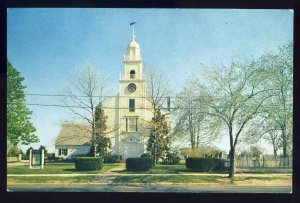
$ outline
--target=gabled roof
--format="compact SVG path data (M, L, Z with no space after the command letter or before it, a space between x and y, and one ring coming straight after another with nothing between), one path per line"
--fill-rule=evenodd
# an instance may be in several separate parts
M89 145L92 137L90 127L86 125L74 124L64 124L63 123L62 128L55 142L55 145Z

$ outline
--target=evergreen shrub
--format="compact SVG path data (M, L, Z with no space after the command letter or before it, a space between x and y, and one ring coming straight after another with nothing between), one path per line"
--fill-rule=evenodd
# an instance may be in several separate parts
M103 167L103 163L102 158L98 157L76 157L75 160L75 166L76 170L83 171L88 171L99 170Z
M153 163L153 159L149 158L127 158L126 161L126 169L129 171L147 171L151 168Z
M152 159L152 167L154 164L154 160L152 155L148 153L142 153L144 154L140 155L140 158L147 159Z
M140 159L141 158L153 159L153 156L151 154L147 153L142 153L144 154L140 155Z
M190 157L192 158L186 158L186 166L189 170L194 171L204 172L207 171L220 171L225 169L224 165L226 160L214 158L194 158Z
M163 161L162 164L173 165L179 164L180 162L180 157L175 153L167 153L166 157Z

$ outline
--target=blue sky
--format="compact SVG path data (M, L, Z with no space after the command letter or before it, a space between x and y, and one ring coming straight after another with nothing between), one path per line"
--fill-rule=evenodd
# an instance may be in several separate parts
M87 63L91 64L103 74L109 77L109 84L114 93L117 94L119 74L123 71L123 57L126 48L131 40L132 30L129 24L134 18L137 22L135 29L136 40L140 45L145 67L150 65L169 79L171 88L176 92L180 91L186 80L197 68L199 63L212 64L227 64L234 58L246 59L259 57L264 52L276 52L278 46L293 41L293 12L286 10L270 10L176 9L71 9L45 8L41 9L19 8L8 9L7 49L9 61L18 69L25 78L26 93L58 94L62 92L70 77ZM33 112L32 121L37 130L37 134L42 142L31 145L36 148L41 144L54 151L54 141L59 132L61 122L72 117L72 113L66 109L55 107L45 107L29 106ZM51 98L27 96L28 103L61 104L56 97ZM223 145L217 145L227 150L229 144L225 140ZM27 145L21 149L28 149Z

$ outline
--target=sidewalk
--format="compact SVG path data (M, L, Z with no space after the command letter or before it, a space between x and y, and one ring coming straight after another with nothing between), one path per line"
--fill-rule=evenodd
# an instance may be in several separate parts
M199 174L195 173L187 174L149 174L145 173L133 174L122 174L114 173L94 174L79 174L73 173L71 174L7 174L7 177L14 177L18 176L23 177L45 176L50 177L65 177L84 176L104 176L102 177L109 176L211 176L228 177L228 174L211 174L213 173L205 174ZM279 177L283 176L292 177L292 174L285 174L287 173L280 174L277 173L273 174L235 174L235 177L262 177L279 176Z
M69 192L136 192L168 192L175 193L173 192L194 193L285 193L287 194L292 192L292 186L252 186L230 185L190 185L176 184L170 185L154 184L149 185L141 184L80 184L67 184L53 185L49 184L45 185L41 184L25 184L21 185L11 185L6 188L10 192Z

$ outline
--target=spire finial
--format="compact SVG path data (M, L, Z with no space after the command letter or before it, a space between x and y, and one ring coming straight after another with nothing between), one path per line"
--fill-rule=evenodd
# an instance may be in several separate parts
M134 33L132 35L135 40L134 29L134 25L136 22L135 23L134 18L133 20L130 24L130 27L131 25L133 29L132 33Z

